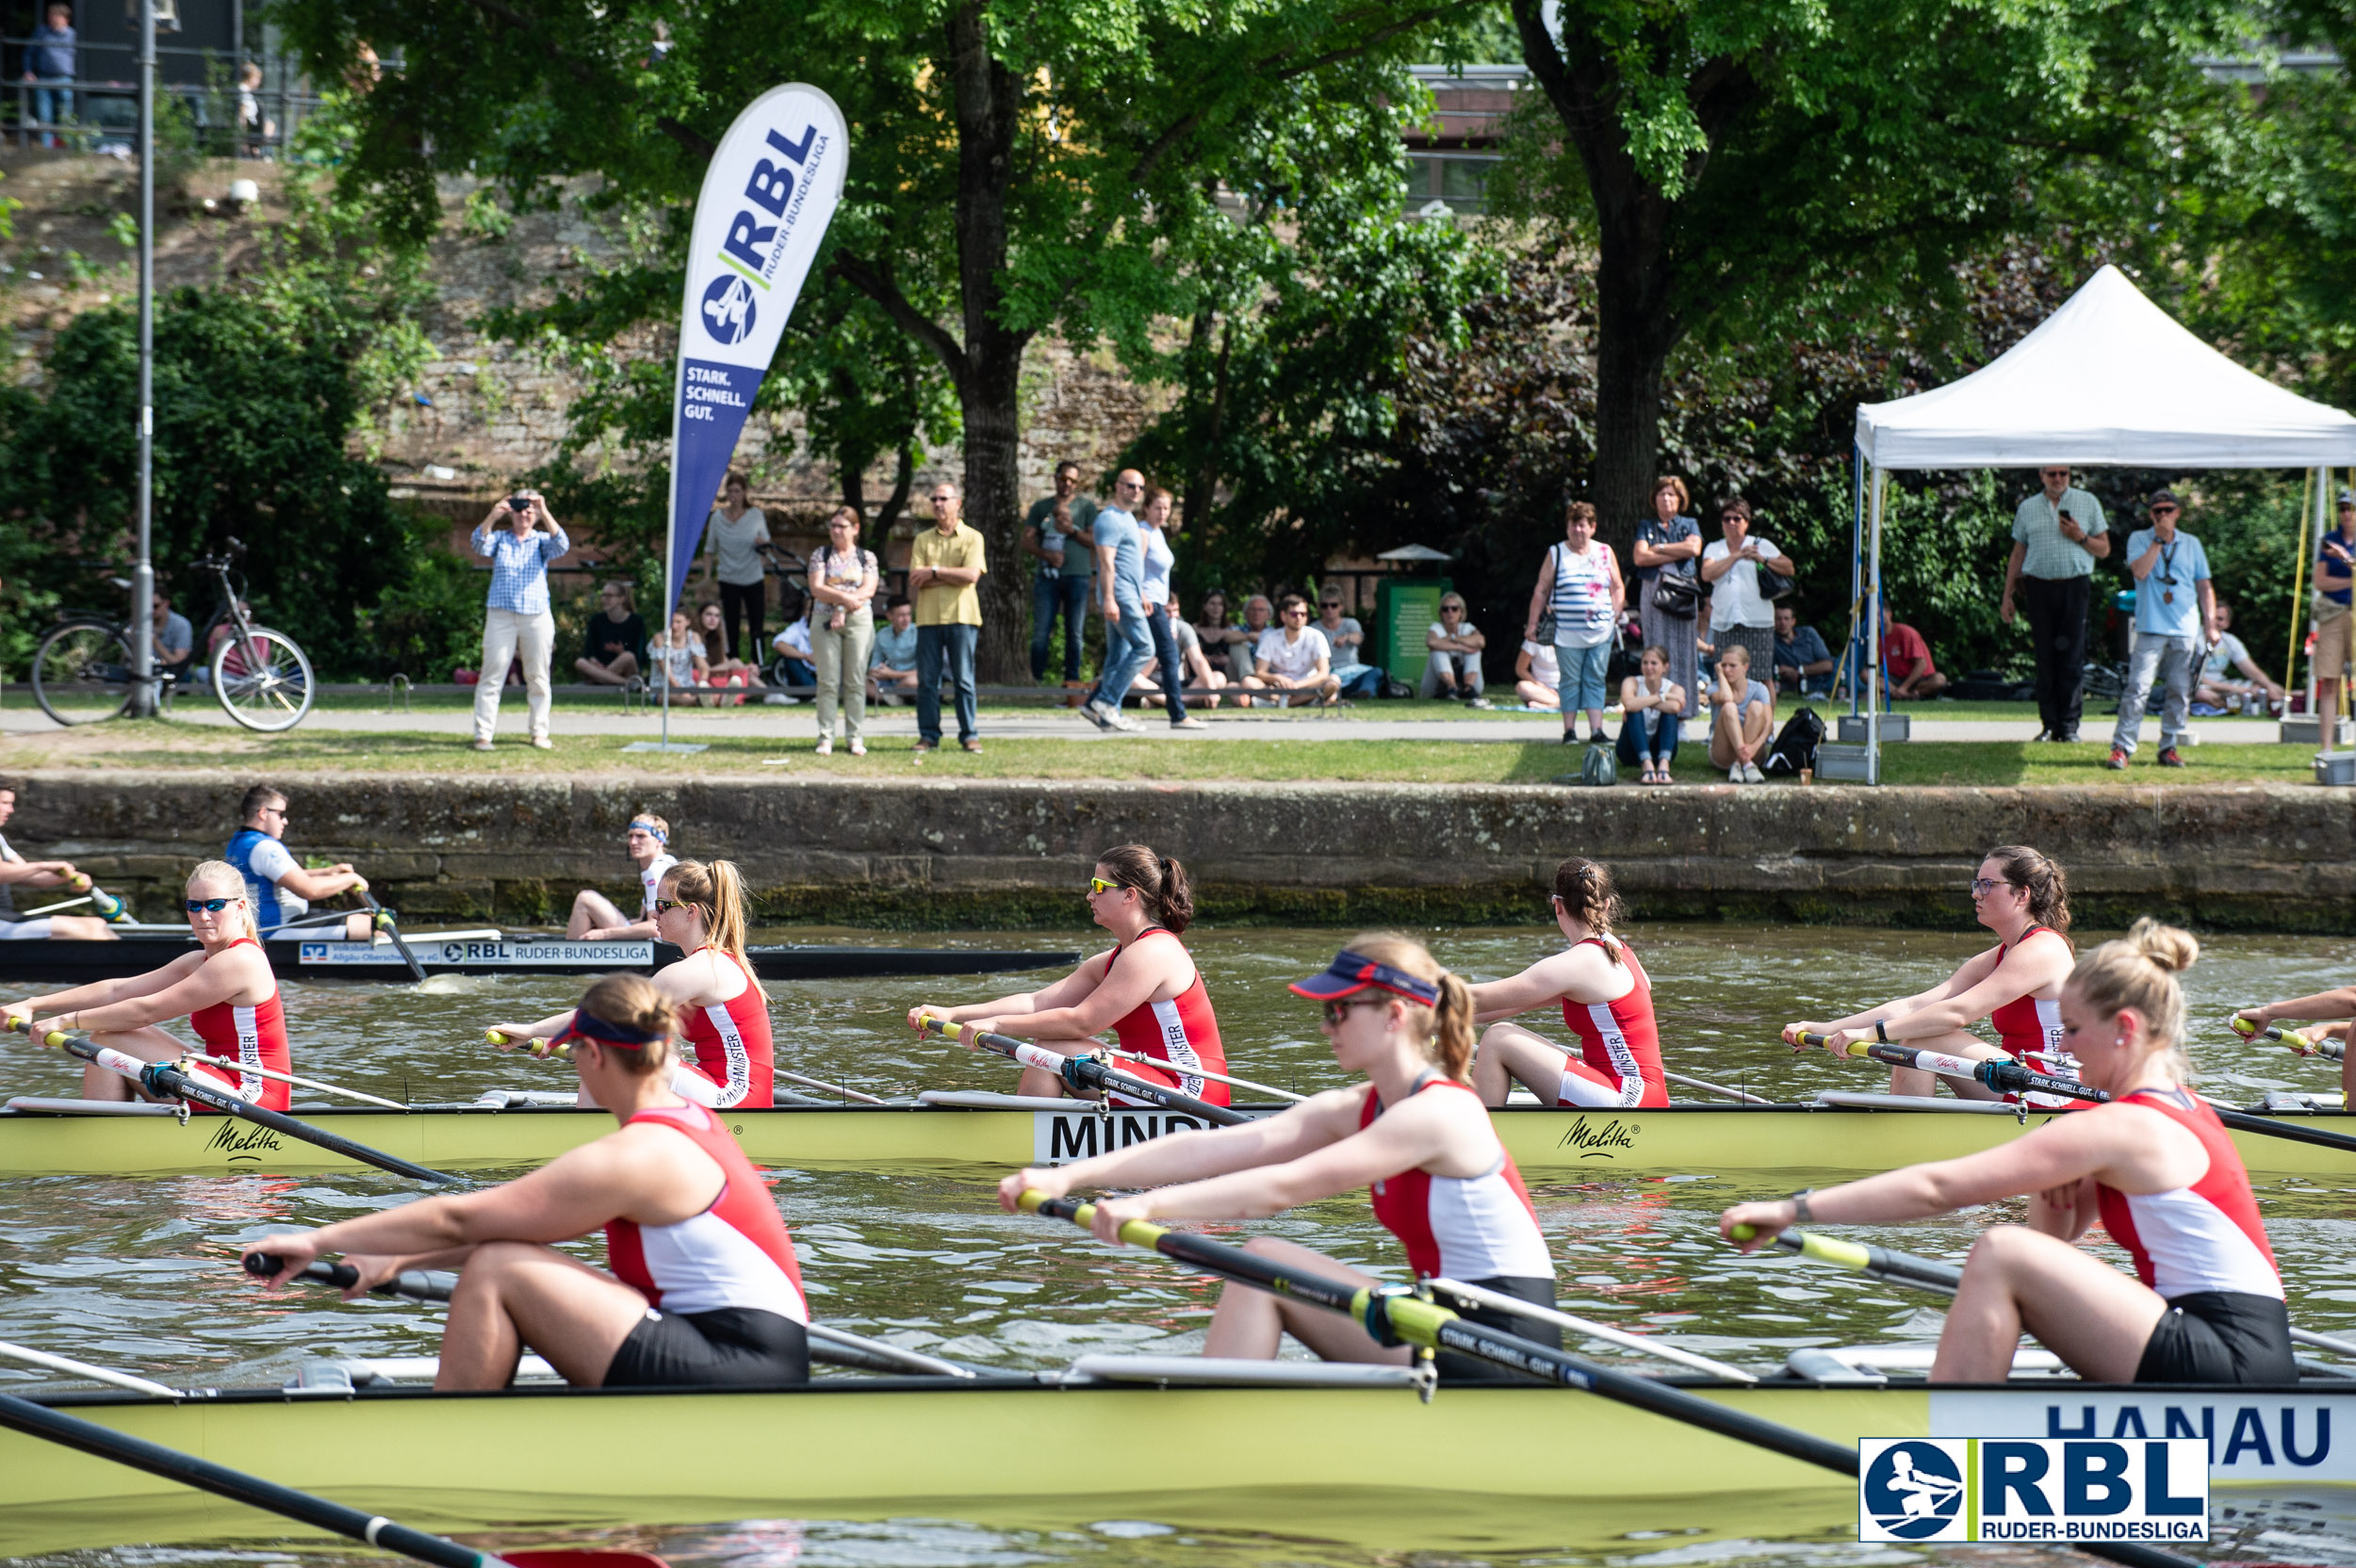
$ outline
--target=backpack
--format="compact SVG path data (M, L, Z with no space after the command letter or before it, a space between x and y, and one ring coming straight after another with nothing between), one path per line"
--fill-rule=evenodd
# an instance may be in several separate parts
M1815 768L1818 748L1827 730L1824 721L1811 708L1803 707L1789 719L1778 734L1761 769L1764 775L1796 779L1802 770Z

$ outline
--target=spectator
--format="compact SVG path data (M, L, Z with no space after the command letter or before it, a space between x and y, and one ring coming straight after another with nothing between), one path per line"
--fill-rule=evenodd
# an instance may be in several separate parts
M1779 603L1775 608L1774 658L1777 690L1794 692L1802 696L1828 700L1832 694L1836 662L1823 638L1813 628L1798 625L1795 612L1789 604Z
M2210 638L2191 711L2196 716L2218 716L2229 712L2279 713L2285 694L2283 687L2272 681L2251 657L2244 644L2231 632L2232 605L2220 599L2216 602L2210 624ZM2233 679L2228 671L2238 671L2243 678Z
M1168 489L1155 487L1147 492L1145 509L1137 519L1143 552L1143 597L1153 651L1145 665L1177 669L1182 675L1165 694L1171 728L1200 729L1207 727L1186 713L1184 691L1186 666L1176 637L1171 587L1174 552L1168 536L1168 524L1175 499Z
M1485 705L1483 674L1481 656L1486 637L1465 619L1465 602L1452 591L1444 593L1439 604L1440 621L1427 629L1428 662L1419 684L1419 697L1460 700Z
M1601 743L1609 661L1620 614L1625 606L1626 586L1614 553L1594 538L1597 515L1590 502L1573 501L1565 506L1565 541L1550 547L1539 569L1530 603L1524 638L1536 639L1542 618L1550 609L1560 678L1559 701L1563 719L1562 742L1575 741L1577 712L1583 707L1589 714L1589 741Z
M1680 615L1662 609L1655 601L1661 573L1694 579L1704 544L1696 518L1684 514L1691 502L1685 482L1672 475L1657 479L1652 497L1653 515L1638 523L1632 555L1636 570L1635 595L1645 645L1662 647L1669 658L1669 679L1684 693L1689 705L1698 704L1701 683L1697 681L1697 640L1703 622L1699 605ZM1690 705L1684 716L1692 716L1695 709Z
M1290 706L1292 692L1315 692L1323 704L1337 701L1340 682L1331 672L1331 650L1320 631L1309 625L1309 609L1306 599L1296 593L1284 597L1282 625L1263 632L1255 653L1255 672L1245 683L1253 690L1275 690L1286 694L1274 699L1279 707Z
M1669 657L1665 648L1647 646L1640 656L1640 673L1624 678L1620 694L1625 719L1614 749L1623 765L1641 766L1643 784L1672 784L1671 764L1680 740L1685 694L1669 676Z
M692 631L688 612L682 609L674 611L666 634L650 639L647 648L651 688L659 692L668 689L672 701L688 706L701 706L702 699L696 691L707 684L707 664L702 640Z
M1516 695L1528 707L1551 710L1560 708L1560 664L1556 646L1527 638L1521 644L1516 662Z
M1740 645L1748 651L1748 668L1766 673L1773 668L1775 620L1772 602L1763 592L1762 570L1789 580L1796 572L1796 564L1769 541L1750 534L1751 508L1740 496L1727 498L1719 507L1723 539L1710 544L1701 556L1700 578L1710 586L1710 631L1715 657L1721 663L1731 647Z
M1272 602L1266 595L1254 594L1245 601L1243 620L1240 626L1228 628L1222 640L1229 667L1230 686L1246 687L1256 671L1256 651L1260 642L1271 628L1274 618ZM1251 707L1251 698L1241 695L1238 699L1240 706ZM1203 637L1206 645L1212 640L1206 631Z
M2081 719L2087 614L2093 562L2111 553L2107 527L2100 503L2086 491L2072 487L2068 466L2040 468L2041 492L2025 498L2017 509L1999 616L2008 626L2015 619L2017 596L2026 611L2033 643L2036 685L2042 727L2037 740L2076 742Z
M577 673L593 684L625 686L640 673L646 635L644 620L634 611L632 590L627 582L608 581L600 591L601 613L591 616L584 632L584 655L574 662Z
M715 601L706 601L699 606L695 629L703 641L708 683L714 688L765 689L759 666L734 658L732 645L723 629L723 607Z
M1327 640L1333 662L1332 672L1340 682L1342 697L1357 696L1377 697L1383 694L1388 679L1386 670L1362 662L1366 637L1360 621L1345 613L1345 599L1339 583L1329 583L1320 590L1317 629Z
M2130 533L2126 547L2126 565L2137 583L2132 649L2107 767L2123 771L2137 746L2139 729L2155 675L2165 683L2159 763L2166 768L2185 766L2178 745L2184 732L2192 691L2206 646L2205 629L2215 614L2214 590L2204 549L2198 539L2177 528L2182 504L2170 491L2160 490L2147 503L2151 527Z
M1228 684L1225 674L1212 667L1203 651L1197 629L1182 617L1174 591L1167 605L1172 640L1178 656L1178 680L1210 694L1202 699L1204 706L1215 709L1220 704L1219 691ZM1132 689L1148 694L1140 699L1149 706L1160 704L1159 684L1164 678L1164 667L1158 654Z
M44 8L45 22L31 32L24 80L40 83L31 95L35 122L54 128L74 119L74 95L71 86L76 74L75 31L69 4L54 3ZM41 144L54 150L64 143L54 129L42 132Z
M264 73L260 62L249 60L240 68L237 99L237 113L240 134L245 138L245 156L261 158L276 136L276 124L263 113L260 97L264 83Z
M192 629L188 619L172 611L171 598L160 590L153 595L153 653L158 676L176 682L188 680L193 663Z
M794 687L806 687L815 685L815 658L807 607L799 597L789 594L781 603L781 613L787 617L786 624L772 641L772 647L779 661L777 670L783 684ZM789 704L799 699L786 694Z
M1093 498L1080 492L1081 466L1067 459L1055 468L1054 494L1032 504L1025 520L1022 547L1039 561L1034 585L1034 621L1030 664L1035 681L1044 679L1054 629L1060 616L1064 627L1064 680L1079 681L1087 615L1094 570L1093 520L1099 509Z
M1915 628L1892 621L1886 604L1882 612L1881 657L1889 677L1890 696L1894 699L1918 700L1934 696L1948 686L1949 678L1936 669L1927 642Z
M1229 684L1237 684L1230 661L1230 644L1241 631L1230 620L1231 612L1227 596L1221 588L1212 588L1205 593L1193 624L1207 661L1226 677Z
M2356 584L2356 491L2343 490L2337 498L2336 529L2324 532L2319 543L2311 611L2314 639L2310 668L2315 693L2315 712L2329 722L2337 722L2342 677L2351 659L2351 628L2356 626L2356 616L2351 616L2351 587ZM2324 731L2336 743L2336 730Z
M1135 513L1142 507L1145 484L1138 471L1124 469L1116 477L1114 502L1099 508L1092 529L1096 550L1097 606L1105 625L1105 651L1097 683L1081 709L1081 714L1102 729L1133 729L1139 727L1120 711L1131 685L1153 653L1151 627L1143 603L1145 538Z
M894 705L902 696L912 696L917 687L917 637L913 623L913 607L906 596L894 594L887 601L887 624L875 631L869 671L870 698L885 706Z
M708 648L706 656L736 664L739 648L745 648L756 662L765 643L766 566L762 554L773 547L763 511L749 505L747 477L742 472L729 472L723 486L723 503L712 512L706 525L704 564L707 586L716 578L726 623L725 639L718 648ZM740 627L749 623L749 642L739 642Z
M956 485L944 481L932 487L935 528L920 532L912 543L907 583L916 604L918 677L916 698L920 737L915 749L921 754L938 749L941 740L940 696L944 671L953 685L961 748L979 753L975 649L981 619L978 581L987 573L986 546L981 534L959 521L961 499Z
M818 756L831 754L838 705L843 710L849 751L854 757L865 755L863 733L870 650L875 635L871 602L881 582L877 558L859 544L859 513L844 504L828 518L828 541L810 560L808 579L816 606L810 636L817 689Z
M1764 777L1757 760L1769 748L1774 727L1774 694L1767 686L1750 677L1750 652L1742 642L1730 642L1719 656L1718 679L1713 692L1709 753L1712 767L1726 767L1730 783L1764 783Z
M570 542L537 491L523 490L495 504L470 536L475 553L493 562L483 642L483 661L475 693L472 750L491 750L501 694L511 665L520 654L528 695L530 744L549 750L550 671L554 629L547 585L548 564L570 551Z

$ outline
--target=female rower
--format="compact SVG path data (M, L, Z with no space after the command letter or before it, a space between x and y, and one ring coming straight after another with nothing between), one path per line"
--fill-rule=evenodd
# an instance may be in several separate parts
M408 1268L460 1268L447 1323L435 1387L449 1391L505 1388L528 1346L574 1385L587 1387L766 1385L808 1380L807 1310L793 1242L766 1185L716 1115L668 1091L664 1073L674 1052L672 998L643 976L616 973L593 984L564 1028L583 1091L620 1121L620 1128L510 1184L466 1195L428 1199L318 1229L266 1236L243 1250L282 1258L293 1271L328 1253L340 1253L359 1273L348 1299ZM610 1274L553 1250L603 1227Z
M1094 922L1114 935L1114 948L1086 959L1067 976L1039 990L953 1008L922 1004L908 1014L912 1028L926 1015L987 1032L1027 1037L1066 1056L1082 1055L1098 1049L1093 1036L1112 1028L1122 1050L1170 1064L1166 1068L1117 1060L1118 1069L1214 1104L1230 1103L1228 1085L1198 1074L1227 1070L1218 1025L1202 976L1180 938L1191 921L1193 906L1184 866L1134 843L1110 849L1096 861L1087 896ZM1024 1068L1018 1087L1023 1095L1056 1096L1064 1091L1062 1080L1041 1069Z
M241 872L224 860L207 860L197 865L185 885L187 920L199 948L144 975L103 980L8 1006L4 1014L11 1028L28 1021L35 1040L56 1031L87 1031L94 1043L152 1062L179 1060L190 1053L187 1044L155 1024L185 1016L205 1054L251 1069L291 1071L290 1051L276 979L258 939ZM190 1061L183 1069L263 1107L282 1111L289 1104L290 1086L284 1081ZM133 1082L95 1064L84 1064L81 1096L89 1100L125 1101L145 1097Z
M1533 1089L1546 1104L1634 1108L1668 1105L1649 980L1633 955L1610 928L1621 912L1609 872L1602 864L1574 856L1558 865L1551 900L1557 924L1570 946L1508 979L1471 987L1476 1023L1485 1023L1470 1082L1486 1105L1504 1106L1515 1079ZM1580 1054L1575 1057L1531 1029L1501 1020L1559 1003L1564 1021L1579 1040Z
M684 957L656 972L652 983L679 1009L695 1061L676 1063L667 1082L670 1090L696 1102L725 1108L774 1105L774 1046L767 999L754 973L745 948L745 914L740 873L732 862L684 860L670 866L657 885L653 920L659 939L680 947ZM531 1023L491 1025L509 1046L532 1038L552 1038L570 1026L574 1009Z
M2060 866L2032 848L2008 844L1989 851L1970 886L1976 919L1999 938L1998 944L1965 962L1947 980L1928 990L1829 1023L1808 1021L1787 1024L1782 1037L1799 1050L1803 1032L1825 1035L1826 1049L1846 1060L1850 1042L1877 1039L1983 1061L2011 1056L2036 1071L2072 1076L2077 1065L2062 1046L2058 1000L2072 960L2066 881ZM1928 1097L1940 1080L1922 1069L1893 1067L1890 1093ZM2001 1098L1976 1080L1944 1079L1958 1097L1985 1100ZM1984 1017L1997 1029L2000 1046L1991 1047L1967 1029ZM2075 1104L2048 1096L2031 1095L2031 1104Z
M2078 1056L2085 1081L2112 1093L2114 1101L2048 1123L1985 1153L1924 1164L1791 1199L1737 1205L1722 1215L1721 1233L1748 1224L1757 1233L1738 1244L1750 1250L1793 1223L1868 1224L1916 1220L2008 1197L2029 1196L2028 1224L1990 1227L1972 1246L1930 1376L1937 1381L2000 1382L2008 1375L2021 1332L2028 1331L2085 1379L2102 1382L2288 1383L2296 1380L2284 1294L2244 1166L2217 1114L2184 1086L2191 1075L2179 1043L2184 1004L2177 976L2197 958L2199 944L2186 932L2141 919L2123 939L2103 943L2077 964L2059 999L2066 1046ZM2097 1220L2133 1257L2139 1284L2070 1245Z
M1394 933L1357 937L1325 971L1289 988L1323 1004L1323 1029L1342 1069L1367 1077L1367 1085L1327 1090L1273 1116L1228 1128L1174 1134L1072 1165L1020 1170L1000 1183L1001 1204L1013 1212L1026 1187L1058 1197L1081 1188L1142 1187L1152 1190L1097 1202L1093 1224L1099 1238L1114 1244L1127 1220L1260 1218L1361 1187L1370 1187L1375 1217L1403 1244L1415 1274L1473 1283L1552 1308L1553 1266L1522 1180L1464 1077L1472 1053L1472 1004L1464 981L1441 969L1420 943ZM1385 1347L1344 1316L1239 1285L1221 1293L1203 1345L1205 1356L1273 1359L1286 1331L1326 1361L1404 1364L1411 1350ZM1292 1242L1262 1236L1248 1250L1356 1285L1378 1284L1376 1279ZM1559 1347L1552 1330L1488 1309L1473 1309L1464 1315ZM1437 1359L1442 1378L1478 1380L1497 1376L1480 1363L1445 1353Z

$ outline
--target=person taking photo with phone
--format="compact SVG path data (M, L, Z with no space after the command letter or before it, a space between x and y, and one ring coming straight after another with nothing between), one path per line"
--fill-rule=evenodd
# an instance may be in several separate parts
M483 660L475 699L472 750L491 750L502 689L512 663L520 653L528 698L530 744L549 750L550 671L554 629L547 583L548 565L571 550L570 541L536 490L522 490L495 504L470 536L472 550L491 563L492 576L486 602Z

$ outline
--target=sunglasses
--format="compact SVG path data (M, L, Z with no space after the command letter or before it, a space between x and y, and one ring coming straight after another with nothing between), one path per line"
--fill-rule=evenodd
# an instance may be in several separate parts
M2179 508L2172 506L2159 506L2151 509L2151 514L2155 517L2162 516L2171 516L2179 514Z
M700 908L702 906L690 901L659 898L655 901L654 907L658 913L679 909Z
M1349 998L1326 1000L1321 1004L1322 1018L1327 1024L1336 1025L1342 1023L1351 1008L1388 1006L1388 998Z
M1091 876L1088 887L1089 896L1121 889L1124 885L1105 878Z
M185 910L189 913L203 912L219 913L231 904L240 901L235 897L217 897L206 899L189 899L185 901Z

